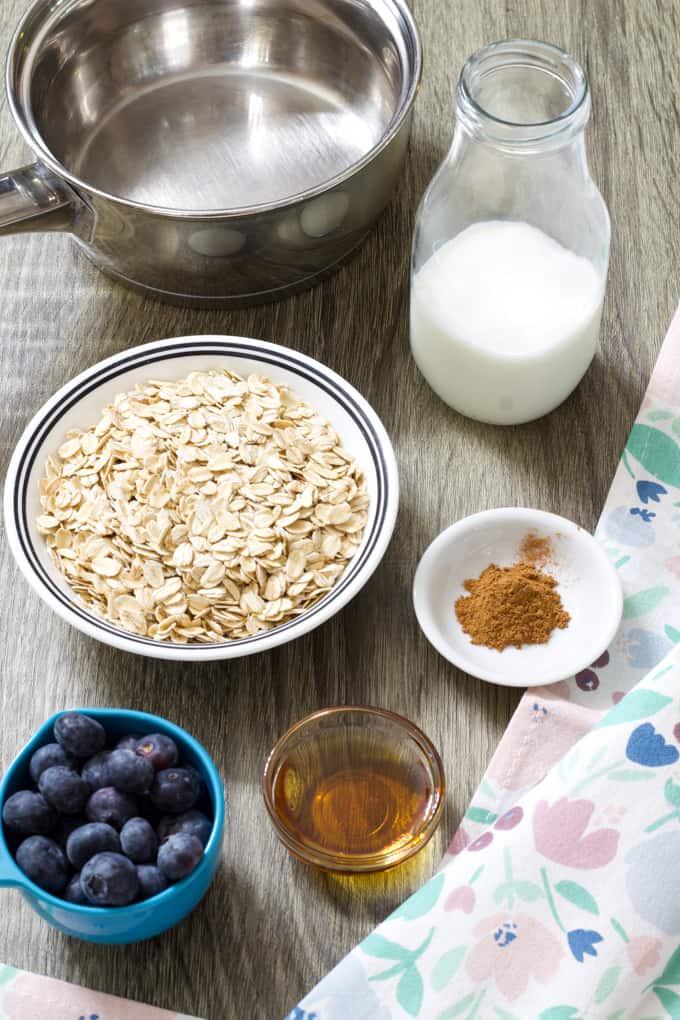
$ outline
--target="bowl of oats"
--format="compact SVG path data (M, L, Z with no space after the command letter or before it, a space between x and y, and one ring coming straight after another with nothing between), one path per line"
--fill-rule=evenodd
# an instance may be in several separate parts
M117 648L160 659L200 661L241 657L281 645L326 622L358 593L381 561L393 532L398 504L398 474L393 449L381 421L363 397L336 373L301 353L257 339L209 335L164 340L126 350L86 370L60 389L30 421L11 458L5 486L5 521L9 544L22 573L46 604L79 631Z

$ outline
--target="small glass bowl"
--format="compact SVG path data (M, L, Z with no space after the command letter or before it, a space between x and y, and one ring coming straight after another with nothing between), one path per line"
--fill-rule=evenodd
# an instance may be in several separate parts
M445 784L442 761L431 741L410 721L394 712L366 706L338 706L314 712L291 727L277 742L266 761L262 783L265 802L280 840L296 858L327 871L357 873L381 871L408 860L424 847L438 826L444 803Z

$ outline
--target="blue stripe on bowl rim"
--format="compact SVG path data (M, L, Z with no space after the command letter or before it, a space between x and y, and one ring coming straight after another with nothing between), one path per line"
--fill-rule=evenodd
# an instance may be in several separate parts
M19 543L28 563L45 588L67 611L100 630L145 648L171 645L191 654L214 649L249 646L266 636L283 633L303 622L307 623L338 598L354 580L372 553L382 532L388 506L388 470L382 446L371 420L349 392L315 366L313 360L299 360L293 351L282 354L274 353L268 343L265 350L225 339L220 341L180 342L181 346L169 348L158 347L153 351L133 351L127 356L83 380L79 386L70 391L67 398L52 408L36 421L33 433L27 441L16 468L16 481L13 497L13 507ZM189 643L176 644L140 636L113 626L85 609L64 594L51 578L41 563L31 540L27 522L28 479L45 437L74 405L102 384L128 371L153 363L193 355L222 355L269 364L291 370L321 388L345 410L355 423L367 445L376 471L375 515L368 536L364 536L364 545L356 560L326 596L304 613L281 625L253 636L221 642Z

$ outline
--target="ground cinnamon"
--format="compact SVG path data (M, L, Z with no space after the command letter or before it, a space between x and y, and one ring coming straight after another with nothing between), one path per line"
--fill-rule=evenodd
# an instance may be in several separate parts
M525 537L520 547L520 561L541 568L554 561L554 553L553 546L550 536L541 537L530 531Z
M544 540L527 535L529 563L523 559L508 568L490 564L477 579L468 579L463 583L468 595L459 597L455 604L455 612L462 627L474 643L501 651L510 646L519 647L530 644L542 644L548 641L554 629L565 629L571 620L562 603L555 578L535 565L543 557L547 560L551 552L551 544L540 546Z

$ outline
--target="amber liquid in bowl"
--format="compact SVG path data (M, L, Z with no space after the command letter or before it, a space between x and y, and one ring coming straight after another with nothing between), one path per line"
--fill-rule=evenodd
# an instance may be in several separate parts
M444 789L433 779L432 764L413 738L397 730L393 723L364 726L358 718L346 726L320 726L307 740L292 744L281 758L273 778L272 803L280 823L293 840L309 851L331 856L351 871L351 861L362 861L359 870L373 870L369 865L372 857L374 868L387 867L408 857L429 839Z

